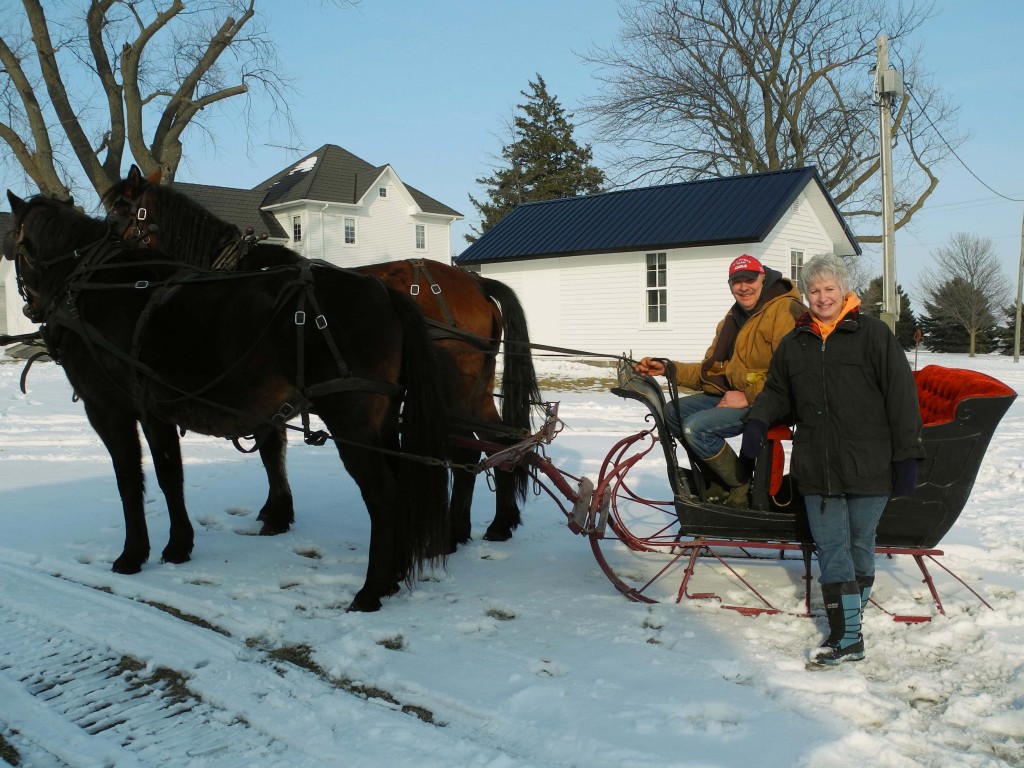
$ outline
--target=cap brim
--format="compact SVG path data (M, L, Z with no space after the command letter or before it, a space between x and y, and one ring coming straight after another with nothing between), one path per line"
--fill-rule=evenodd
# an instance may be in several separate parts
M763 273L751 270L741 270L730 274L729 279L730 283L740 279L751 280L755 279Z

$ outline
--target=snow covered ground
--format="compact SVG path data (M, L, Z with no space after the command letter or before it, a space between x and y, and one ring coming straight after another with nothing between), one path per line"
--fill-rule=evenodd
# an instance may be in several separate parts
M491 515L493 496L481 480L474 503L474 541L451 557L447 568L393 597L374 615L343 612L364 577L368 531L366 511L332 448L292 444L289 465L298 522L287 535L255 537L266 484L257 458L239 454L225 441L186 435L186 493L197 535L192 562L175 566L152 561L136 576L109 571L123 540L123 523L109 460L58 366L38 363L29 374L27 396L17 389L23 365L8 360L0 371L0 759L26 766L575 766L620 768L794 766L1024 766L1024 514L1024 398L1016 402L997 430L967 507L941 545L944 562L984 597L992 611L939 569L932 568L947 614L922 624L899 624L875 607L865 617L868 660L823 673L804 671L806 652L820 641L824 618L799 618L803 592L799 561L734 564L785 613L747 617L700 599L645 605L622 598L599 570L586 539L573 535L548 495L532 495L516 538L503 544L479 541ZM546 451L554 463L575 475L594 475L612 443L642 427L643 408L600 389L569 384L568 391L551 392L566 427ZM880 560L876 594L884 608L936 613L912 559ZM1006 358L921 354L919 362L981 370L1024 390L1024 367ZM148 517L154 554L164 547L166 506L149 472ZM637 485L655 497L669 494L663 460L637 467ZM708 563L694 576L731 600L740 600L718 566ZM542 370L570 381L593 376L592 367L540 361Z

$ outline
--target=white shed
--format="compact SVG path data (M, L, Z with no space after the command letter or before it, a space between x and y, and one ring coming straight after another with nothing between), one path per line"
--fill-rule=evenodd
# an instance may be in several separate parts
M701 359L714 334L715 327L733 301L727 286L727 267L734 257L747 252L788 277L796 277L803 261L824 252L844 256L859 254L861 249L813 167L793 170L617 191L520 205L455 258L455 263L506 283L517 292L527 313L532 341L536 343L606 354L658 355L686 361Z

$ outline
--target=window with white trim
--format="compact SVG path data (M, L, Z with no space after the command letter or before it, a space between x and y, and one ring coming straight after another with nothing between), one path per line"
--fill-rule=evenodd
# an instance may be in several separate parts
M356 218L346 217L344 219L344 245L356 245Z
M297 215L293 217L293 242L298 243L302 241L302 221L301 216Z
M426 250L426 230L424 224L415 224L415 248L418 250Z
M378 196L381 198L387 198L388 194L387 186L382 186L378 188Z
M802 271L804 260L804 252L801 250L791 250L790 254L791 270L791 277L794 283L798 283Z
M646 317L648 323L667 323L667 257L665 252L646 254Z

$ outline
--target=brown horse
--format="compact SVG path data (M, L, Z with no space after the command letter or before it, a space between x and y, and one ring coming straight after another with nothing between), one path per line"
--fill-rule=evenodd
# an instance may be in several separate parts
M389 286L413 296L426 319L430 336L457 369L449 395L453 424L463 439L453 439L450 454L454 464L470 466L480 459L482 444L504 445L514 442L530 432L532 405L541 399L529 350L529 336L524 311L515 293L507 285L440 262L419 259L397 261L355 268L357 272L379 278ZM148 247L158 249L171 258L202 267L249 270L302 261L302 257L286 247L266 243L219 218L173 186L161 184L158 173L146 178L134 164L125 179L114 185L101 199L125 239L139 240ZM268 533L287 530L294 517L291 494L284 468L286 437L283 429L262 434L258 442L271 490L260 514ZM483 538L490 540L508 540L521 522L520 508L528 485L528 468L520 464L508 469L495 469L495 515ZM451 501L453 543L463 543L471 538L471 502L477 474L462 467L454 470ZM494 401L496 359L501 343L505 344L500 415Z

